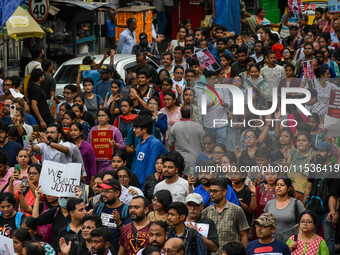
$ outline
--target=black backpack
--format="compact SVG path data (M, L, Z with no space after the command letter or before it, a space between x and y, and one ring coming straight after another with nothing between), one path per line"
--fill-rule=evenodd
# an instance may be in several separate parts
M317 214L325 213L327 211L328 205L328 188L327 183L325 178L321 177L317 177L314 181L309 195L306 200L307 206L307 210L309 210Z

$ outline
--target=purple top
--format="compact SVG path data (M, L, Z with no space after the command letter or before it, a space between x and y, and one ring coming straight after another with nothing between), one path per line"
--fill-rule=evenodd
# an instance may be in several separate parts
M83 139L79 149L83 159L85 170L87 174L86 181L87 184L89 184L91 177L92 176L97 174L96 165L96 160L94 151L92 147L89 143L84 140Z
M120 151L124 150L125 145L120 131L119 129L111 125L109 129L107 130L113 130L113 140L117 142L115 143L118 143L118 151ZM104 172L112 170L111 161L112 160L100 160L102 161L97 161L97 173L100 174ZM92 144L91 143L92 135L92 130L99 130L98 127L99 126L94 126L91 130L88 135L88 143ZM116 151L114 147L113 149L113 153Z

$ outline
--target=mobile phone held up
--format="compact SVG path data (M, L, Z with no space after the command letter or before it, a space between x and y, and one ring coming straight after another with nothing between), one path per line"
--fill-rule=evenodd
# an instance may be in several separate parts
M10 105L10 116L11 118L15 117L16 113L16 105Z

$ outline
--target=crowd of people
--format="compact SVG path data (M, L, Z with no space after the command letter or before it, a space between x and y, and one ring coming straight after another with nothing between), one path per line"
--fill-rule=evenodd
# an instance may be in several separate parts
M235 254L335 254L339 235L340 181L336 174L339 170L340 150L338 137L330 136L324 125L331 91L338 88L340 53L340 16L320 8L316 8L314 24L307 24L308 17L294 18L290 12L284 17L285 35L271 30L275 25L265 18L265 10L260 8L254 16L242 11L242 33L234 36L226 27L215 24L208 28L193 28L188 20L178 28L177 38L170 42L165 52L159 52L157 45L163 37L154 31L154 42L149 44L145 33L140 34L138 44L135 37L136 19L130 18L127 22L127 28L120 36L117 53L135 54L137 66L127 72L124 81L114 67L115 49L107 51L99 64L90 56L84 58L82 65L89 65L91 70L78 69L77 84L65 85L63 102L55 96L56 82L52 76L53 62L45 58L42 46L34 45L31 49L32 59L25 68L25 80L18 77L3 77L1 101L2 107L0 125L0 234L13 239L14 250L18 255L61 254L119 254L190 254L194 255L217 254L231 255ZM45 160L66 164L81 163L81 178L75 197L57 197L45 194L40 189L42 166ZM108 159L96 158L92 143L94 130L112 130L112 156ZM312 96L301 107L291 104L287 105L285 114L281 112L280 100L273 99L273 91L277 88L277 97L285 96L293 101L305 97L292 88L302 88ZM207 48L221 68L213 69L202 69L202 63L191 55ZM245 100L234 100L231 91L215 84L227 84L242 92ZM159 63L158 69L149 64L149 58ZM13 91L24 94L24 98L14 97ZM267 113L262 115L254 114L253 108ZM306 62L311 64L312 74L305 68ZM244 109L243 115L234 114L240 108ZM275 102L279 101L275 111L270 111ZM102 64L109 57L111 64Z

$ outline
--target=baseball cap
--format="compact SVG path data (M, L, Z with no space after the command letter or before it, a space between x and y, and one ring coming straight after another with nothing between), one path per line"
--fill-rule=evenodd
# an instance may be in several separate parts
M203 203L203 199L201 195L197 193L190 193L186 198L185 203L192 202L193 202L199 205Z
M104 74L105 73L112 73L113 71L113 70L112 66L105 64L104 65L103 64L99 70L99 72Z
M266 19L262 21L261 24L263 26L265 26L270 25L270 21Z
M258 224L262 226L267 227L271 226L276 227L276 220L274 216L270 213L265 213L261 214L259 218L255 220Z
M320 142L317 146L316 149L320 151L331 151L332 149L332 147L330 143L325 141Z
M113 179L107 179L109 180L102 182L104 183L97 185L101 188L106 189L114 189L121 192L121 186L119 182L117 180Z
M143 32L139 34L140 43L141 43L144 44L142 43L147 44L148 42L148 38L146 33L144 32Z

